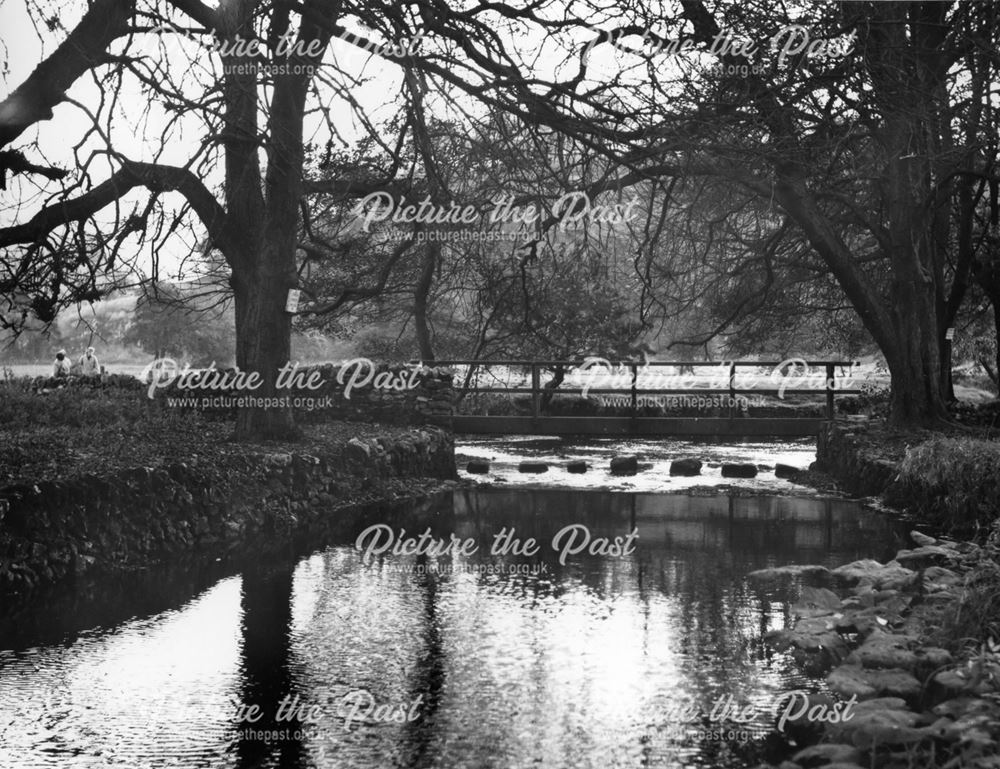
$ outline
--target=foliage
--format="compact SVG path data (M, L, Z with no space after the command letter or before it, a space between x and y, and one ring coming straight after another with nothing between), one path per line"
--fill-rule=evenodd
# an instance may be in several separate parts
M134 321L125 335L125 341L137 344L153 358L170 357L187 359L193 366L206 366L214 362L219 366L231 365L235 354L235 329L232 309L224 305L219 306L214 296L204 297L193 292L191 288L167 284L159 287L156 293L141 296L136 304Z
M914 491L907 497L915 501L919 513L929 516L935 523L949 528L964 529L990 526L996 521L1000 502L1000 442L968 438L934 438L907 450L899 471L899 484Z
M200 415L190 410L163 408L160 403L147 399L141 384L132 377L113 377L103 387L74 382L57 388L37 388L44 380L13 376L0 381L0 485L12 482L36 482L43 479L63 476L73 468L86 473L99 473L108 468L158 464L166 459L187 457L197 446L218 438L207 429Z
M6 431L31 430L46 427L68 427L77 428L95 424L111 426L145 420L151 412L153 402L143 397L142 383L132 377L116 377L110 386L91 386L83 380L75 380L73 385L39 389L39 384L47 381L28 377L13 377L0 382L0 423Z

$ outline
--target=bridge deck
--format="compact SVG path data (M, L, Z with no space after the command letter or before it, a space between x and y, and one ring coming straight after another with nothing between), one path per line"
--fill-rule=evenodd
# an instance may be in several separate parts
M628 361L586 369L587 361L500 361L457 360L438 361L436 365L463 366L466 372L463 394L505 393L509 396L530 395L530 416L506 416L453 415L435 420L459 433L488 434L512 434L749 437L756 436L792 437L817 435L822 425L835 416L835 395L858 393L837 381L837 370L852 367L847 361L796 361L794 376L786 370L788 361L773 363L757 361L699 362L673 361ZM737 396L753 394L783 397L787 395L807 395L822 398L826 417L785 417L765 418L745 416L733 405ZM693 394L729 397L728 416L696 417L639 416L640 398L661 395L677 396ZM631 415L620 416L546 416L542 407L543 395L604 395L613 393L623 398ZM669 382L672 387L648 387L642 378L668 367L679 370L683 367L709 368L724 375L724 380L697 387L683 386L684 375L660 375L658 383ZM509 381L481 386L472 375L499 367L509 372L520 370L524 379L530 377L528 386ZM542 372L558 369L567 377L576 369L577 381L551 389L541 381ZM770 366L775 367L769 380L751 379L746 386L740 386L738 368L757 372ZM795 386L819 375L819 388ZM586 372L587 378L580 380L580 372Z

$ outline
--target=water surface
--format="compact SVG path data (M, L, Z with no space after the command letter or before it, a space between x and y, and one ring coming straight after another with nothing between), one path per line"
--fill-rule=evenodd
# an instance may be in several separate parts
M743 767L757 762L773 699L793 689L817 689L786 657L765 652L761 635L788 622L787 593L758 593L746 584L745 573L769 565L818 561L831 565L860 557L885 558L896 549L896 525L871 511L846 501L779 497L711 497L582 491L466 489L417 504L359 512L288 550L273 550L242 563L195 563L53 591L40 605L4 607L0 634L0 767L593 767ZM476 540L479 551L467 557L382 554L365 563L353 542L369 524ZM638 534L635 551L627 555L580 553L560 561L551 538L570 524L584 526L592 540ZM705 717L685 726L676 716L681 705L704 709L724 695L760 714L746 727L719 736ZM493 537L504 529L540 543L534 556L490 555ZM247 721L250 706L259 707L259 721Z

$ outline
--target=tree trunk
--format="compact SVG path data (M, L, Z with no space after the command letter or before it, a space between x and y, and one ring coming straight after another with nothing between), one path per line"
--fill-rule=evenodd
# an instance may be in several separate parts
M434 242L427 244L422 270L415 288L414 297L414 317L415 331L422 362L433 362L435 358L428 317L429 305L429 295L440 250L440 245Z
M925 356L908 345L902 350L900 355L886 356L891 376L890 423L897 426L932 426L948 420L948 414L941 387L940 372L937 355Z
M275 385L278 371L290 360L291 315L285 311L285 301L288 288L294 285L286 276L259 274L253 280L234 281L236 326L237 366L241 371L258 373L263 382L255 390L238 393L256 398L255 407L238 409L235 438L292 439L297 436L292 410L288 402L292 394L289 390L278 391Z
M883 349L891 375L892 387L889 418L891 424L898 426L932 426L948 420L941 367L942 357L932 286L919 280L897 280L894 284L892 295L895 302L894 339L888 349Z
M565 368L561 365L557 365L554 372L552 379L545 383L541 397L540 407L543 412L547 412L550 406L558 388L565 379Z

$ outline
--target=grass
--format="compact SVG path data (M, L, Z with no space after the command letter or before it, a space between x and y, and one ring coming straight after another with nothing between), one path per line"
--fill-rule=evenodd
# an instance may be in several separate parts
M908 449L900 464L898 482L917 512L929 517L936 524L951 529L966 529L991 526L997 518L997 512L1000 507L1000 442L966 437L935 437Z
M294 443L232 443L233 424L222 415L191 409L166 407L166 398L148 399L143 385L131 376L112 376L102 387L81 384L39 389L33 378L0 376L0 487L66 478L82 474L101 474L134 467L155 467L201 456L211 460L225 454L267 451L303 451L316 454L339 451L351 438L403 434L407 429L383 424L332 420L319 424L302 424L302 439Z

